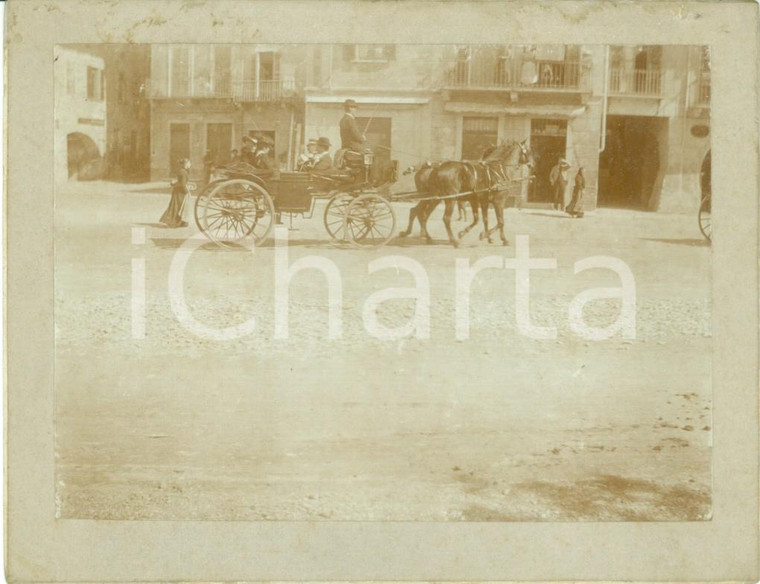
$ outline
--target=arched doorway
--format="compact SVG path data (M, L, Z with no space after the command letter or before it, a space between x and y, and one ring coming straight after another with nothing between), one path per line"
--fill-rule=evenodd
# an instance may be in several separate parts
M67 156L68 178L75 180L92 180L100 177L102 164L101 156L98 148L95 142L84 133L74 132L67 135Z

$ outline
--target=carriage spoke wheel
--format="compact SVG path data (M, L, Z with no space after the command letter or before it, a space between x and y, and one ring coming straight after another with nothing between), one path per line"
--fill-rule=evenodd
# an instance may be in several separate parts
M197 195L194 206L194 217L196 225L199 230L203 231L202 221L202 217L205 206L213 189L223 181L219 180L210 183Z
M345 219L347 210L350 204L353 200L352 196L345 193L341 193L334 196L328 201L324 214L324 223L327 233L334 239L340 241L345 240Z
M234 179L221 182L213 188L202 203L201 230L213 241L221 246L232 247L246 239L251 239L257 245L264 241L271 231L274 223L274 203L265 189L249 180L241 179Z
M711 210L711 197L707 196L701 201L698 217L699 227L701 232L706 239L711 240L712 233Z
M344 226L345 237L355 245L361 247L379 247L384 245L394 236L396 225L396 218L395 213L389 201L376 194L364 194L353 200L347 207Z

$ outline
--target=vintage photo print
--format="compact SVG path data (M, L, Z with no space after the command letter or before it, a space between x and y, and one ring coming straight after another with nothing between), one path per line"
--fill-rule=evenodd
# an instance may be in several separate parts
M711 516L712 389L711 385L710 52L706 45L460 44L153 44L57 45L55 66L56 192L56 500L61 518L120 519L486 521L702 521Z
M57 571L40 580L148 580L663 579L692 578L748 574L757 524L756 503L757 307L757 145L755 88L736 79L757 68L736 53L753 38L744 30L757 11L701 3L682 7L567 3L557 14L522 3L435 2L213 3L135 1L131 4L12 2L9 20L9 415L11 540L18 551L44 532L55 548ZM13 469L31 463L38 495L22 497L28 475ZM35 410L47 426L34 440L25 417ZM230 546L259 553L254 563L222 551ZM564 557L580 541L594 550L571 561ZM149 548L146 570L123 567ZM622 21L639 23L623 35L604 34ZM624 567L620 549L636 550L637 566ZM37 23L46 41L33 41L24 27ZM742 544L715 547L729 533ZM389 30L357 35L380 21ZM28 158L32 144L44 159ZM22 385L22 370L37 380Z

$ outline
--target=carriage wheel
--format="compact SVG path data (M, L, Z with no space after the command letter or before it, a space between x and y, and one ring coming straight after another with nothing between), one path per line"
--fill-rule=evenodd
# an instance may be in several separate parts
M275 211L273 201L265 189L254 182L244 179L235 179L220 182L213 188L202 204L203 210L201 217L200 226L205 235L218 244L226 247L230 247L250 237L257 245L264 241L273 227Z
M196 225L200 231L204 231L201 221L204 207L207 200L214 187L224 181L218 180L210 183L197 195L194 206L194 217Z
M354 199L349 205L346 211L344 229L346 238L359 247L379 247L384 245L395 235L396 221L395 212L388 200L376 194L364 194Z
M699 209L698 220L700 231L707 240L711 240L712 231L711 214L711 197L707 195L702 201Z
M325 209L324 216L324 224L327 232L333 239L341 241L345 239L345 222L346 212L350 204L353 200L352 196L345 193L341 193L330 198Z

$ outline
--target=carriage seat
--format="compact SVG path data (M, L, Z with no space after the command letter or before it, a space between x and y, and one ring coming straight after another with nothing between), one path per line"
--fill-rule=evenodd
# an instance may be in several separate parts
M334 166L341 169L345 168L352 169L363 168L364 164L364 153L358 151L347 149L337 149L333 161Z

